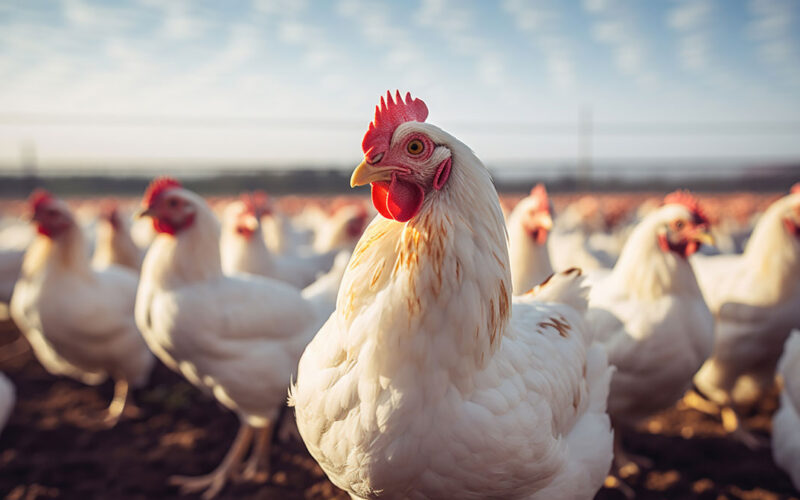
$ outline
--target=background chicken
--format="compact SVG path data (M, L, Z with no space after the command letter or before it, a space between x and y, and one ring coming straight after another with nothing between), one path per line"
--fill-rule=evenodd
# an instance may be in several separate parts
M42 190L31 196L33 220L37 225L38 235L27 250L21 274L13 293L10 306L12 318L31 345L38 359L50 373L72 377L91 385L99 384L109 375L115 382L115 393L104 420L107 425L116 424L129 397L129 388L142 387L147 381L155 361L136 327L133 314L138 276L129 270L113 265L99 272L91 267L84 237L66 204Z
M314 251L321 254L333 251L347 250L352 251L364 230L368 221L368 213L362 204L349 203L341 206L335 211L327 222L318 226L313 244Z
M263 478L263 467L268 464L271 432L285 399L288 383L304 347L327 315L301 296L299 291L287 284L253 275L224 276L220 259L220 227L214 215L202 198L184 188L176 180L161 178L152 182L143 199L143 215L151 217L159 234L145 256L136 305L136 319L150 347L166 365L184 375L191 383L214 396L220 403L237 413L241 421L239 432L227 455L215 471L205 476L172 478L186 492L205 490L204 498L210 498L220 491L230 476L239 472L238 468L251 445L252 452L243 473L245 480Z
M547 246L548 235L553 226L552 207L544 184L538 184L531 190L530 195L520 201L514 208L508 218L509 250L513 288L514 294L521 294L531 289L543 281L553 273Z
M220 247L223 270L226 274L239 273L249 273L268 277L302 288L314 282L320 273L327 272L333 263L335 252L329 251L323 254L297 255L273 255L266 245L262 233L262 219L267 212L265 200L256 193L244 195L238 200L230 203L224 210Z
M578 271L557 276L532 294L512 300L510 270L503 217L494 186L484 166L464 144L442 130L424 123L428 110L422 101L398 95L382 100L362 144L366 159L353 173L351 185L372 184L372 200L379 213L360 240L344 278L336 310L304 352L292 397L302 438L331 480L357 498L557 498L590 498L602 483L610 464L612 435L604 408L610 372L602 349L594 348L581 316L586 304Z
M742 255L697 256L692 262L705 298L716 319L714 353L696 376L694 382L703 395L722 407L723 422L727 430L752 447L759 441L740 427L739 412L759 400L765 390L773 386L776 365L786 339L792 328L800 327L800 192L787 195L773 203L760 219Z
M640 420L675 404L691 386L692 378L710 354L713 343L713 318L705 303L688 259L704 243L710 243L707 220L695 199L687 193L678 192L667 196L662 207L647 215L637 226L628 240L613 270L605 273L596 272L590 296L587 322L595 332L595 338L607 351L610 363L616 367L611 384L608 407L615 430L615 462L619 468L630 462L621 445L621 431L630 429Z
M116 265L126 267L138 273L140 268L144 253L134 242L130 234L131 226L129 218L122 214L117 204L112 202L107 202L101 208L95 229L96 237L92 265L100 270L111 265Z
M778 366L778 372L783 384L780 400L780 408L773 418L773 430L772 439L773 455L775 462L789 474L795 487L800 491L800 330L794 330L788 339Z

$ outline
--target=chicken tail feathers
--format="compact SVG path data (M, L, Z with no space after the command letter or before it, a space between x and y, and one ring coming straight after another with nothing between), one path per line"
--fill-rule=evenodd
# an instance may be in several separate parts
M571 268L565 271L556 273L552 275L543 282L535 287L526 294L540 301L559 303L565 304L570 306L577 310L582 316L586 313L588 302L588 294L589 288L584 284L585 279L582 275L582 271L578 268Z

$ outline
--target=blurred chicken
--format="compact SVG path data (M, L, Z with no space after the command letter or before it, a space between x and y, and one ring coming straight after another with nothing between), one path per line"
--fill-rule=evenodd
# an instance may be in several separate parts
M552 204L549 199L546 189L543 184L538 184L531 190L530 195L520 201L508 217L509 253L514 294L523 294L542 282L553 273L548 252L547 243L548 236L553 224L552 215Z
M13 383L0 371L0 434L1 434L7 423L15 403L15 389Z
M268 277L302 288L314 282L319 274L329 271L335 257L335 252L330 251L323 254L274 256L269 250L263 241L261 220L267 209L262 198L256 195L245 195L240 199L229 204L224 211L220 248L223 270L226 274L241 273L249 273Z
M713 317L705 303L688 259L701 245L712 241L708 232L708 222L695 199L686 192L677 192L667 196L662 207L646 216L637 226L629 238L615 267L609 272L596 272L590 296L587 323L594 329L596 341L605 347L611 364L616 367L611 384L608 407L615 430L615 462L618 469L631 462L621 447L622 430L629 430L640 420L674 405L691 386L692 378L711 353L713 342ZM633 461L647 462L639 457Z
M97 269L103 269L112 265L116 265L128 268L138 273L140 269L144 253L133 241L130 231L130 223L127 217L123 216L115 203L105 203L101 208L95 229L96 235L94 253L91 265Z
M789 474L795 487L800 491L800 330L794 330L787 341L778 365L778 373L783 383L783 387L780 397L780 408L773 418L772 446L774 461Z
M313 248L316 253L322 254L334 251L345 250L352 251L357 243L368 221L368 213L362 204L348 204L340 207L335 211L328 221L318 227L314 241Z
M99 384L109 376L115 381L115 394L104 419L105 424L114 425L119 419L129 398L129 389L143 386L147 381L155 361L136 327L133 315L138 276L130 270L115 266L99 271L91 267L84 237L67 205L46 192L38 191L31 196L33 218L39 233L26 252L21 274L13 293L10 306L12 318L30 343L39 361L52 374L69 376L91 385Z
M593 347L582 317L586 304L579 270L557 275L528 295L512 299L506 231L498 198L487 170L467 146L437 127L424 123L428 110L422 101L398 95L382 102L363 142L365 159L352 174L351 186L372 184L372 201L381 215L371 222L356 248L340 289L336 310L304 352L290 399L296 409L298 427L307 447L331 480L354 498L495 498L590 499L602 484L611 463L612 434L605 408L610 371L603 349Z
M158 235L148 251L144 260L136 304L136 319L150 347L167 366L185 376L191 383L215 397L223 405L237 413L241 422L238 435L222 463L209 475L198 477L175 477L170 480L185 492L205 491L203 498L215 497L231 476L239 473L238 468L252 441L252 452L242 473L243 479L254 480L264 478L263 467L268 466L271 432L285 399L288 384L304 347L332 310L323 311L288 284L254 275L224 276L220 259L220 225L204 200L172 179L160 178L153 181L144 196L142 215L151 217Z
M740 426L740 411L758 401L765 390L773 386L777 362L790 329L800 327L800 191L783 197L772 204L758 222L743 254L708 257L697 256L692 263L706 301L715 317L715 342L712 356L694 378L695 384L702 394L720 407L725 428L746 444L754 448L760 441Z
M605 231L605 221L598 202L594 196L586 196L566 207L556 220L548 242L550 256L554 269L561 270L578 267L586 271L610 268L614 263L614 257L606 254L605 251L595 249L590 246L590 240L592 236Z

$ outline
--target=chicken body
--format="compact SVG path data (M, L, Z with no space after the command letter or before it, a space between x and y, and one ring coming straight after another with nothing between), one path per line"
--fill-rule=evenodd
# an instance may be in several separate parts
M220 248L223 270L226 274L247 273L268 277L301 288L307 286L315 281L319 274L328 272L335 258L335 252L330 251L323 254L301 255L273 255L264 242L260 217L250 212L246 204L240 201L234 201L226 208L223 217L223 225L220 243Z
M713 342L713 318L704 300L690 264L684 256L659 247L659 232L666 232L673 220L689 225L693 217L688 209L679 204L669 204L650 214L640 222L629 238L614 269L609 272L597 272L589 277L594 281L590 295L587 322L595 332L595 338L607 351L610 363L617 368L612 378L608 410L616 426L632 426L640 420L675 404L691 386L692 378L711 353Z
M764 391L773 385L776 365L791 329L800 327L800 192L784 197L772 204L758 222L743 254L708 257L697 256L692 263L705 298L716 320L713 354L696 376L694 382L704 395L721 406L749 406L758 401Z
M778 366L778 372L783 382L783 388L780 398L780 408L773 418L772 446L774 461L789 474L795 487L800 490L800 330L795 330L788 339Z
M206 478L184 478L178 481L189 491L206 490L206 498L213 497L223 486L249 447L254 428L261 434L251 457L253 465L267 458L270 432L285 401L287 387L304 347L327 316L300 295L300 291L287 284L253 275L225 276L222 270L219 250L220 224L201 197L175 186L164 194L167 199L178 198L191 212L191 224L175 234L159 234L145 257L136 304L136 319L150 348L168 366L237 414L242 422L240 434L229 455L217 471Z
M132 271L114 266L98 272L91 267L84 237L65 205L54 201L53 210L58 210L68 225L58 236L38 235L27 251L20 277L15 287L10 306L12 318L30 343L38 359L50 373L72 377L90 385L100 384L109 375L117 382L115 398L116 404L112 403L107 423L112 424L118 419L127 396L128 387L141 387L147 382L154 363L154 359L137 328L133 316L138 277Z
M544 186L540 185L528 196L520 201L508 217L509 251L513 290L514 294L521 294L527 292L550 276L553 272L548 250L547 241L548 233L552 226L551 208ZM538 187L541 192L536 192Z
M605 408L610 371L603 349L590 347L591 339L581 317L586 304L578 272L555 277L534 294L513 299L502 212L488 172L467 147L436 127L411 121L397 127L391 142L402 144L410 134L425 134L438 149L431 158L440 162L449 153L453 164L446 186L436 193L431 190L416 216L405 223L378 217L368 227L355 250L339 292L337 309L304 352L290 397L296 409L298 428L309 450L332 481L356 498L495 498L590 499L604 481L611 459L612 434Z
M144 253L134 242L130 231L131 227L127 217L120 213L118 209L115 208L101 215L98 219L95 229L96 239L92 263L95 268L102 269L112 265L125 267L139 273Z

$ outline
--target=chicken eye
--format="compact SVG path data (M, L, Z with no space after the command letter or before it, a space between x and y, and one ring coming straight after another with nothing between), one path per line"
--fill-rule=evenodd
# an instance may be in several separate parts
M178 204L178 200L174 198L172 198L168 200L168 204L170 208L177 208L179 203Z
M677 220L674 225L676 230L680 230L683 229L684 225L684 222L681 220Z
M407 148L408 153L412 155L417 155L421 154L424 150L424 143L418 139L414 139L408 143Z

